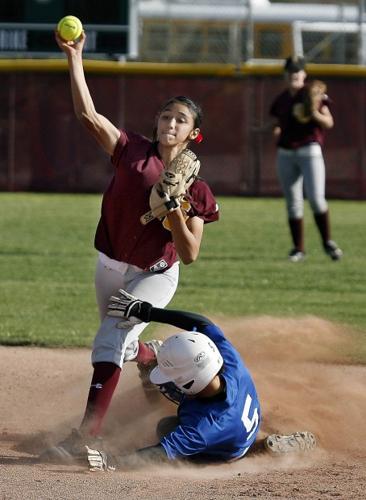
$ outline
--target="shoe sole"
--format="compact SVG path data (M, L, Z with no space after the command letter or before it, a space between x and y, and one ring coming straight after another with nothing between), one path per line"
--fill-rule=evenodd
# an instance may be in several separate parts
M329 257L333 260L340 260L342 258L343 254L342 252L336 253L334 253L326 252Z
M298 251L297 253L293 254L289 254L288 256L288 260L291 262L295 263L300 262L304 260L305 260L306 256L307 255L303 252Z
M267 436L264 442L265 448L272 453L276 455L291 453L307 452L313 450L316 446L316 438L311 432L303 431L301 432L297 432L290 435L279 435L275 434Z
M343 251L333 242L332 241L330 246L325 245L324 247L323 247L326 254L333 260L339 260L341 259L343 255Z

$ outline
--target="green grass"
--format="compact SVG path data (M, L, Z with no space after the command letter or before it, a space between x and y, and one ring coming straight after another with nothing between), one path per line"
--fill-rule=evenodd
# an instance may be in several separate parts
M310 314L350 326L358 333L358 341L366 359L364 338L366 330L366 257L364 227L364 206L363 202L331 201L330 207L334 239L340 243L346 255L341 262L332 262L323 252L308 206L305 217L307 260L297 264L290 264L286 258L290 245L283 199L220 198L221 221L206 226L200 257L192 266L181 266L181 279L177 294L170 306L217 316L222 315L240 316L267 315L294 317ZM101 195L79 195L0 193L0 227L1 233L0 256L0 345L90 346L98 323L94 291L94 271L96 256L93 241L101 199ZM147 337L154 329L150 326L146 333Z

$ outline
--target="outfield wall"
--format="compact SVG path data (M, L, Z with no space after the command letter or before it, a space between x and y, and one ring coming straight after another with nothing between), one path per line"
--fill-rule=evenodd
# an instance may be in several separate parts
M155 114L161 103L171 96L184 94L199 102L204 110L203 132L205 139L203 143L193 147L202 161L201 175L208 180L216 195L225 194L256 196L279 196L280 192L275 170L275 146L270 132L261 132L261 127L266 121L271 100L283 88L283 84L280 66L265 66L244 65L240 68L230 65L196 65L123 63L85 60L87 80L98 111L108 117L114 124L150 136ZM109 160L78 122L73 114L66 62L62 60L0 60L0 191L100 192L104 190L112 173ZM326 81L336 125L327 135L324 152L327 166L327 198L364 199L366 195L366 68L354 66L328 66L308 65L309 78L320 78Z

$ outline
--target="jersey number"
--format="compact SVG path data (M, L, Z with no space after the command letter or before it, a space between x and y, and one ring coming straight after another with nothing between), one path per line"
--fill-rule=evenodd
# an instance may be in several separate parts
M247 439L249 440L255 431L259 423L258 409L256 407L254 410L251 418L249 417L250 409L251 411L252 400L251 396L248 394L245 401L243 413L241 419L248 434Z

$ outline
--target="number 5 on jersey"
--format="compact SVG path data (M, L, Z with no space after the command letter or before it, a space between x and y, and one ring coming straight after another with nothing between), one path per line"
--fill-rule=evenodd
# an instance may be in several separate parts
M241 419L246 430L248 434L247 440L249 440L258 427L259 421L258 409L256 407L254 410L251 417L249 416L251 411L252 399L250 395L248 394L245 401L243 412Z

